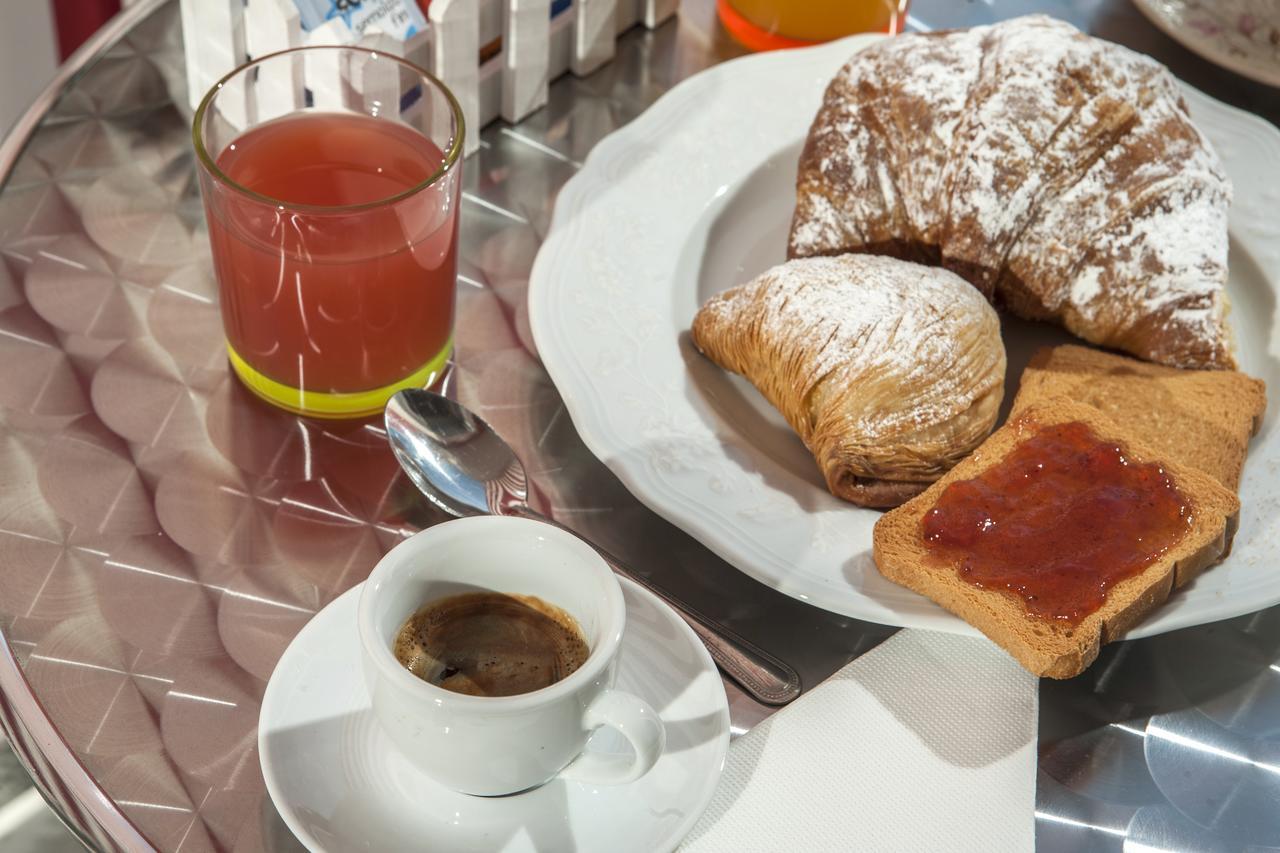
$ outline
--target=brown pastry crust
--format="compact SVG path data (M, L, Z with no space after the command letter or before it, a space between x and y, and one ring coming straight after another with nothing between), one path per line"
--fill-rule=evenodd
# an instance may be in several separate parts
M1027 16L989 27L894 37L859 51L831 82L804 146L798 169L797 202L789 239L789 257L870 253L944 266L972 283L988 298L1023 318L1056 322L1088 341L1172 366L1203 368L1233 368L1224 318L1229 180L1207 141L1192 123L1176 80L1157 62L1044 16Z
M833 493L840 498L861 506L876 508L887 508L899 506L923 491L929 486L929 482L913 482L866 478L859 478L852 474L847 474L832 486Z
M790 261L709 300L693 320L692 335L697 347L720 366L743 375L780 411L816 459L831 493L862 506L894 507L923 489L978 445L992 429L1003 394L1005 356L996 313L967 283L947 271L882 257L849 255Z

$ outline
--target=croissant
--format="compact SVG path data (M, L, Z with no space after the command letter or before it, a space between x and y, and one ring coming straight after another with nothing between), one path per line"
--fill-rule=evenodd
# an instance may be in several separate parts
M864 251L950 268L1018 317L1056 322L1088 341L1172 366L1233 368L1224 319L1230 185L1216 154L1191 121L1176 80L1156 61L1039 15L967 30L897 36L858 52L831 81L801 154L788 254L792 258Z
M977 290L951 272L890 258L866 255L791 260L710 299L697 313L691 331L696 347L719 366L744 376L777 408L812 453L832 494L862 506L894 507L920 492L975 448L993 428L1003 394L1006 361L997 315Z

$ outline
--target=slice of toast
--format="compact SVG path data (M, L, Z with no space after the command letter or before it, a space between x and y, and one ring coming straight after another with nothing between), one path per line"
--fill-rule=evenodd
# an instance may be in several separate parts
M1172 590L1184 585L1224 556L1237 526L1239 502L1235 495L1206 473L1149 450L1091 406L1060 397L1033 403L990 436L976 451L920 495L882 517L875 526L873 552L877 568L887 579L920 593L970 623L1002 647L1034 675L1065 679L1079 674L1097 657L1101 644L1118 639L1166 600ZM1002 461L1012 449L1046 425L1085 422L1100 439L1117 443L1137 462L1160 462L1192 506L1192 527L1156 563L1109 588L1103 605L1073 626L1028 614L1022 598L1004 590L977 587L962 579L955 564L938 564L925 545L922 520L951 483L972 478Z
M1265 383L1240 372L1223 370L1184 370L1146 362L1081 346L1065 345L1038 350L1023 373L1011 411L1015 414L1030 404L1055 396L1065 396L1098 408L1131 438L1161 454L1163 458L1195 467L1216 478L1232 492L1238 489L1250 437L1258 432L1266 406Z

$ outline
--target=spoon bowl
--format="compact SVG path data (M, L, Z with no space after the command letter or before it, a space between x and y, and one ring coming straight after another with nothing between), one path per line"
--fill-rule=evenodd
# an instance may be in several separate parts
M457 517L496 512L494 498L504 506L527 504L527 486L523 466L511 447L482 419L460 404L440 394L414 389L399 392L388 402L384 418L388 439L397 461L419 490L437 507Z

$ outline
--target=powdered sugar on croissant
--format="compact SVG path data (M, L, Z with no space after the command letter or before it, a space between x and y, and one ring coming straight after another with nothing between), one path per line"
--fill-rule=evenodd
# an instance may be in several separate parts
M1232 367L1224 324L1229 180L1208 142L1192 123L1176 82L1161 64L1122 47L1086 36L1067 24L1040 15L967 30L898 36L862 50L832 79L801 156L788 255L793 257L868 252L945 266L1021 317L1056 321L1084 339L1177 367Z
M973 287L947 270L867 254L792 260L709 300L693 320L693 339L698 348L720 366L745 376L783 415L815 457L833 494L865 506L893 506L924 489L978 445L992 429L1004 391L1005 357L997 314Z

